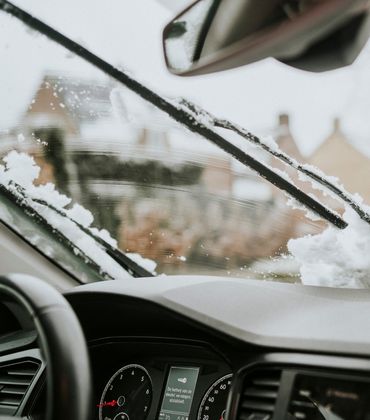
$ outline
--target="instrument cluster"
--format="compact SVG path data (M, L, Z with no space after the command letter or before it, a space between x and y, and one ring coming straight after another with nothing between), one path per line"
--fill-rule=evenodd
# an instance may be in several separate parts
M111 341L99 341L90 348L94 374L95 392L95 418L101 420L217 420L224 419L226 415L228 394L231 387L232 377L231 368L221 356L210 348L202 345L188 342L174 343L169 341L159 342L148 340L133 341L127 340L117 340Z

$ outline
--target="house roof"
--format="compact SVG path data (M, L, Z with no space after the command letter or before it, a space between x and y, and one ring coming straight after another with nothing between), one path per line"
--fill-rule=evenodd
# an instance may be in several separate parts
M370 159L353 146L342 131L339 119L335 119L334 124L333 131L329 136L316 150L309 159L309 163L317 167L327 174L338 177L340 181L349 192L354 193L358 193L363 197L366 202L370 204Z

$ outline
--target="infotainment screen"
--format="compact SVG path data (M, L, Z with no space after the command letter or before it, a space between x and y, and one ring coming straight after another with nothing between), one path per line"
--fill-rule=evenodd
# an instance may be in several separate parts
M298 374L295 379L293 391L291 398L289 413L295 419L320 420L324 419L337 420L363 420L370 419L370 383L349 377L345 378L337 377L333 375L332 377Z
M188 420L192 403L197 380L199 372L199 368L193 367L180 367L174 366L170 368L167 380L166 386L163 397L161 408L158 419L161 420Z

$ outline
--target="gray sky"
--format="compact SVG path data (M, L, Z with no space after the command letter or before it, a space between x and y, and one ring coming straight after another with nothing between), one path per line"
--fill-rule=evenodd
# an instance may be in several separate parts
M87 0L16 0L18 5L27 9L111 62L124 68L159 92L168 96L185 96L214 113L231 119L257 133L263 132L274 126L277 116L281 112L288 112L291 116L292 130L302 151L309 154L330 133L333 118L338 115L343 117L345 130L356 146L369 148L370 126L370 53L366 50L355 65L348 68L322 74L312 74L292 69L273 60L268 60L245 67L212 75L189 78L180 78L169 74L164 65L161 43L161 30L174 13L153 0L111 0L107 1ZM34 60L34 36L20 30L17 23L10 24L1 16L0 21L0 48L5 54L0 71L1 80L10 80L2 89L2 102L6 98L10 113L22 105L21 97L27 97L32 90L24 75L35 80L40 77L41 71L55 63L69 71L83 66L78 59L66 59L67 55L63 52L57 52L43 39L37 41L43 48L43 59ZM86 75L90 72L86 65Z

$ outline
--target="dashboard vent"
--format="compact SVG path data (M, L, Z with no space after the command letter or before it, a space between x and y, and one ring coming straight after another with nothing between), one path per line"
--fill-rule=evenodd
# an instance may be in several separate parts
M40 366L39 363L32 361L20 361L0 366L0 414L4 414L13 415L19 407L22 401Z
M311 402L309 398L311 394L310 391L303 389L299 389L294 392L290 404L289 411L295 418L299 419L303 419L316 418L318 410L315 405Z
M252 372L245 377L243 388L240 399L240 403L238 413L238 420L250 420L254 419L271 420L273 416L280 385L281 374L281 370L273 369L260 369L260 370Z

